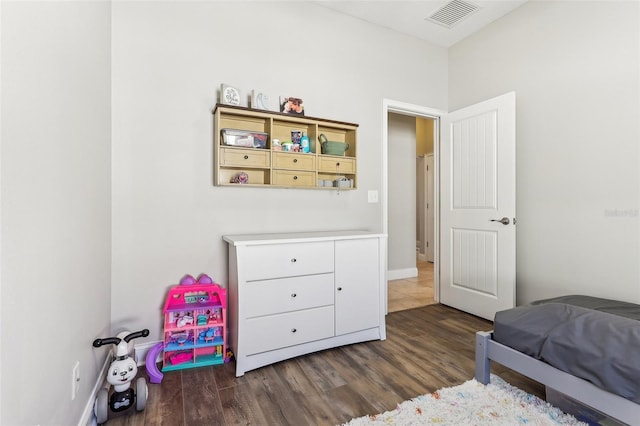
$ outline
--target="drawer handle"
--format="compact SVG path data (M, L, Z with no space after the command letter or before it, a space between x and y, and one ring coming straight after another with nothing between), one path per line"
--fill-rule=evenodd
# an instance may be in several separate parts
M336 165L338 168L340 166L340 162L337 162Z
M297 331L297 329L296 328L292 328L291 331L292 333L296 333Z
M337 289L338 291L342 291L342 287L338 287Z
M292 293L291 296L293 298L297 297L297 294L296 293Z
M248 155L244 155L243 159L244 158L246 160L250 157Z
M298 159L293 159L293 163L297 163L298 161Z
M298 178L299 177L295 176L294 175L293 180L297 180Z
M296 263L297 261L297 259L296 258L292 258L291 261L292 263Z

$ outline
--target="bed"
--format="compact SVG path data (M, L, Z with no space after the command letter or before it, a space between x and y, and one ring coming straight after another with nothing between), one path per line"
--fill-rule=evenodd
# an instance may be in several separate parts
M578 295L572 295L538 301L522 306L496 313L493 331L476 333L476 380L484 384L490 383L490 362L494 361L545 385L555 400L549 400L569 412L568 408L558 404L558 397L569 397L562 401L574 401L593 409L593 413L600 414L630 425L640 425L640 305L624 302Z

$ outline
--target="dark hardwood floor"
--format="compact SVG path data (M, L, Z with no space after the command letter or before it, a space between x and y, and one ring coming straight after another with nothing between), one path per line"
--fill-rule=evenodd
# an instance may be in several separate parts
M479 330L490 330L493 326L490 322L442 305L436 304L419 308L390 313L387 317L387 340L369 342L332 349L300 357L248 372L242 377L236 379L234 363L166 373L161 384L149 384L149 395L146 409L139 413L132 412L122 416L110 417L107 425L338 425L348 421L352 418L394 409L399 402L445 387L455 386L474 377L474 333ZM494 364L492 372L499 375L508 382L528 392L544 397L543 386L503 367ZM146 374L145 369L141 368L141 374Z

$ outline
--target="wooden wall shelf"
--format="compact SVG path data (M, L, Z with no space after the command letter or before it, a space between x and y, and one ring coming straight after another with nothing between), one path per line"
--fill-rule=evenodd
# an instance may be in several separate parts
M347 190L357 188L357 124L325 119L233 106L218 104L214 110L214 186L260 187L270 187ZM265 148L244 147L225 144L222 134L223 128L250 132L265 133L269 136ZM291 131L300 131L308 134L312 153L275 151L272 142L275 138L282 142L291 140ZM344 156L329 155L323 154L318 138L323 133L329 141L341 142L349 144ZM236 183L233 179L241 172L247 183ZM336 180L345 180L340 187L332 186Z

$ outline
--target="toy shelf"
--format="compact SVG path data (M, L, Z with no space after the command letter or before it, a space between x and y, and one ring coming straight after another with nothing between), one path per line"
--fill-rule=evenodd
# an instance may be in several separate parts
M200 284L184 283L171 288L168 294L163 311L164 317L164 327L163 372L223 363L227 352L226 323L226 309L227 305L226 290L214 283Z
M193 343L195 342L190 342L185 344L171 343L166 344L164 351L178 351L187 349L191 349L197 347L208 347L215 346L224 345L224 340L220 337L216 337L215 339L209 342L198 344Z
M214 185L219 186L252 187L271 187L326 190L330 188L338 188L333 184L340 178L348 179L350 185L339 188L350 189L357 189L357 136L358 124L242 107L222 104L217 104L214 110ZM306 153L283 151L280 145L273 146L273 140L278 139L282 142L291 142L293 131L308 134L311 152ZM253 138L256 133L266 136L266 142L251 146L237 145L235 140L225 140L228 131L248 134ZM325 149L320 138L322 134L329 141L347 147L342 152ZM246 178L241 181L237 179L240 174Z

